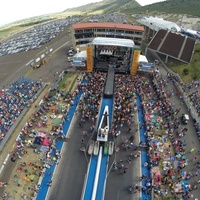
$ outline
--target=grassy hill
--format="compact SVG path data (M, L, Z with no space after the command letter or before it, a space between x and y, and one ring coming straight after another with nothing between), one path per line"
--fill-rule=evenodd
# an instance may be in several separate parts
M137 2L134 0L103 0L105 1L94 3L92 3L78 7L65 10L64 13L75 13L86 14L103 13L111 13L116 12L114 13L120 12L127 9L129 7L134 8L142 6Z
M200 80L200 48L200 44L198 44L195 46L195 50L193 55L192 60L190 64L186 64L173 60L173 62L169 62L167 66L173 71L176 73L180 74L179 75L185 83L188 83L192 81L193 80ZM187 73L183 72L187 69Z
M198 0L165 0L167 1L151 4L151 5L136 7L138 8L132 8L130 7L126 9L123 9L123 12L128 13L141 13L143 14L148 12L149 13L168 13L181 14L185 14L189 15L196 16L200 17L200 1Z
M159 13L166 13L183 14L200 17L200 1L198 0L167 0L163 2L160 2L152 4L146 6L142 6L134 0L104 0L104 1L96 3L92 3L82 6L65 10L63 13L77 13L81 14L108 13L130 13L134 14L135 13L144 14L148 12L149 14L152 13L156 14Z

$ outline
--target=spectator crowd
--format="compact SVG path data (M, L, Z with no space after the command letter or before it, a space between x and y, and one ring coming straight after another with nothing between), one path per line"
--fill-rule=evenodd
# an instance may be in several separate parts
M199 175L200 164L197 152L197 147L193 147L189 152L192 158L192 163L187 157L186 146L187 144L184 138L188 131L187 127L182 125L179 116L181 109L181 105L177 105L173 104L170 98L176 93L172 86L174 78L164 77L157 71L150 75L137 75L133 76L127 75L115 75L114 92L114 112L112 124L112 133L116 140L120 137L126 134L122 129L130 133L130 137L121 144L119 148L127 152L125 158L113 164L114 171L119 171L125 174L127 173L126 163L136 162L141 155L140 147L145 147L147 150L148 161L142 164L144 168L148 168L151 176L142 174L138 178L142 183L141 187L135 182L130 189L131 192L136 193L141 190L145 195L150 195L153 189L155 198L173 196L174 200L181 198L185 200L194 197L193 191L199 188L195 183ZM76 112L80 114L78 125L83 128L86 120L91 121L94 125L97 120L106 79L106 73L99 72L85 74L84 78L87 82L79 84L73 95L66 94L58 91L55 96L58 101L60 96L64 96L64 101L67 107L79 104ZM26 84L22 81L12 85L11 94L7 92L1 96L2 105L2 109L7 110L6 106L10 106L15 111L17 116L25 106L28 100L32 99L42 84L31 81ZM52 150L59 153L56 155L56 159L61 156L56 147L54 141L51 141L49 145L50 146L44 159L45 161L49 158L53 159ZM135 138L143 132L146 140L140 140L138 145L135 142ZM79 91L84 92L80 100L74 100ZM136 117L137 113L143 110L142 117L144 121ZM43 110L50 105L52 106L57 105L46 101L46 105L42 107ZM90 130L87 126L85 131L83 131L84 138L87 135ZM195 166L193 170L189 171L191 165ZM138 98L141 98L141 104L137 103ZM69 119L67 112L64 121ZM92 126L90 131L94 131L94 126ZM42 167L48 168L48 164ZM50 99L46 96L45 101ZM58 133L62 133L61 128ZM120 149L116 147L116 152ZM82 139L83 144L85 139ZM17 94L17 97L13 96ZM13 99L14 97L18 100ZM42 113L41 107L40 112Z
M41 82L37 82L29 79L22 78L17 81L17 82L13 83L9 89L3 89L0 96L0 141L2 141L7 133L20 115L24 108L29 105L30 102L32 102L39 89L43 86Z

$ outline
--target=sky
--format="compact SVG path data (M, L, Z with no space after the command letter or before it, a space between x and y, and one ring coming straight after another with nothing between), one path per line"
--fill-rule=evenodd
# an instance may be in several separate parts
M20 20L28 18L47 14L61 12L67 9L68 8L76 7L90 3L95 2L99 2L103 0L5 0L1 2L0 17L0 26ZM161 1L164 1L162 0L137 0L137 1L141 6Z

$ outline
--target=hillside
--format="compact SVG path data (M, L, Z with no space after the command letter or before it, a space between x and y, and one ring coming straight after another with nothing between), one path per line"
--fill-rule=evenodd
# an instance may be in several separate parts
M200 1L198 0L167 0L163 2L156 3L145 6L142 6L134 0L104 0L104 1L96 3L92 3L82 6L65 10L63 13L75 13L84 14L105 13L112 13L110 12L119 13L127 13L132 14L136 13L143 14L156 14L160 13L183 14L199 17L200 17Z
M103 0L105 1L94 3L92 3L78 7L65 10L64 13L75 13L86 14L101 13L105 13L120 12L127 9L129 7L134 8L142 6L134 0Z
M200 1L198 0L165 0L167 1L152 4L145 6L141 6L136 8L127 7L129 8L125 9L121 10L125 13L146 13L155 13L153 14L162 13L160 12L165 13L181 14L185 14L200 17L200 11L199 13L200 7Z
M88 15L97 14L120 13L125 13L130 15L135 14L139 14L155 16L160 17L164 19L184 26L191 29L200 30L200 11L199 13L200 7L200 0L167 0L163 2L156 3L145 6L142 6L134 0L105 0L98 3L92 3L82 6L65 10L62 14L66 16L77 15ZM129 20L136 24L134 20L129 17Z

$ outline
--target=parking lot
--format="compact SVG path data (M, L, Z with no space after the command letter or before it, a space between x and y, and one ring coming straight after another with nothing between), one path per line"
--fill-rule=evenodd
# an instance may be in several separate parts
M27 51L35 50L41 48L41 46L46 44L56 37L59 33L63 31L65 27L67 27L72 24L77 22L80 18L75 18L71 19L66 19L58 20L47 23L37 26L32 27L32 28L25 31L17 36L11 38L1 43L0 44L0 56L3 56L16 53Z
M128 23L128 22L125 15L121 14L122 15L112 14L96 14L98 15L93 15L87 18L87 22L109 22L120 23L124 23L124 24Z

